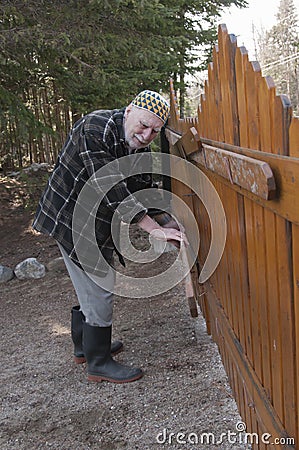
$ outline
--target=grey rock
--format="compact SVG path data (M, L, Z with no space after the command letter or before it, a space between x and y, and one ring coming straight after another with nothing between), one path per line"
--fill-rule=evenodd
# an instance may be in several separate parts
M28 258L21 262L15 267L14 272L17 278L21 280L26 279L36 279L44 277L45 275L46 270L44 265L39 262L38 262L36 258Z
M0 283L6 282L11 280L14 276L14 272L11 268L1 265L0 266Z
M50 171L52 167L50 164L46 163L32 163L31 166L30 166L19 171L16 171L8 173L7 175L12 178L16 178L18 179L22 173L29 173L41 171L46 172Z
M67 270L64 261L63 257L58 257L54 259L48 262L48 263L46 266L47 270L50 271L59 273L68 271Z

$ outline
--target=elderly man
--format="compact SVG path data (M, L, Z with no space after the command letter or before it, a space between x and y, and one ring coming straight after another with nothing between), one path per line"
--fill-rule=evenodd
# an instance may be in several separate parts
M153 215L147 207L142 204L132 194L141 189L153 187L150 173L141 173L120 181L107 192L104 196L96 212L95 221L96 242L102 256L96 263L92 262L94 273L103 279L103 283L96 283L83 268L73 240L74 218L74 211L81 190L92 177L96 177L95 189L97 194L102 195L100 186L104 180L98 179L97 172L119 158L132 154L150 152L149 145L158 134L168 118L169 106L166 100L156 92L145 90L138 94L127 108L111 110L98 110L84 116L74 125L62 150L39 203L33 225L34 229L53 237L57 242L63 257L78 298L79 306L72 308L72 335L76 363L87 362L88 380L98 382L104 380L117 383L131 382L143 376L142 369L128 367L115 361L112 356L122 350L122 343L118 341L111 343L113 303L114 272L107 263L111 263L114 251L118 253L121 262L124 262L122 256L116 248L112 237L111 224L114 213L122 214L119 205L126 204L121 220L128 223L137 223L143 230L167 241L186 242L186 237L169 214L165 213Z

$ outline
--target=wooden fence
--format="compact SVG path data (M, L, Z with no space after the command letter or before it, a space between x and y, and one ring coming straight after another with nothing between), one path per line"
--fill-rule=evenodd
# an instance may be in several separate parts
M211 223L202 202L189 188L177 181L172 181L172 191L189 204L197 220L201 240L197 263L191 271L198 303L205 317L208 330L218 345L241 416L246 424L248 433L256 433L260 438L253 437L253 448L273 448L262 440L263 433L270 433L263 440L276 444L274 448L299 448L299 279L299 120L293 116L290 102L285 95L276 95L274 83L270 77L263 77L258 62L250 62L245 47L238 47L235 36L228 33L225 25L220 25L218 36L218 43L215 47L197 118L180 120L174 91L171 86L171 115L166 131L171 153L185 158L193 163L209 178L221 199L225 212L227 224L226 246L221 261L210 279L203 284L198 284L197 277L208 253L211 237ZM194 185L196 179L189 181Z

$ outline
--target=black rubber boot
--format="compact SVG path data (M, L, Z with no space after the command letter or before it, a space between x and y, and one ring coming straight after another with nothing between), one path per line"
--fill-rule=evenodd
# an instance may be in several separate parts
M97 327L91 326L85 322L83 324L83 347L88 367L88 380L97 382L106 381L117 383L123 383L135 381L143 376L142 370L138 368L131 368L123 365L117 362L112 358L110 349L111 345L111 333L112 327Z
M83 328L83 324L85 321L85 317L81 310L79 305L73 307L71 311L71 335L74 345L74 360L76 364L82 364L86 362L86 359L83 350L82 346ZM123 350L123 343L120 341L114 341L111 345L111 353L113 356L117 354Z
M79 310L81 306L74 306L71 311L71 335L74 346L74 360L76 364L83 364L86 360L83 351L82 347L83 327L83 323L85 320L83 313Z

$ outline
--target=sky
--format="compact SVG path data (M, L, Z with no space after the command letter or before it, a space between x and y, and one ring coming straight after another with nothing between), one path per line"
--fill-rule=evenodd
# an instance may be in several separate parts
M260 31L262 27L266 30L270 29L276 22L276 15L278 11L280 0L247 0L248 6L247 8L241 9L234 6L227 8L225 13L224 13L218 23L225 23L229 34L235 34L237 38L237 42L238 46L245 46L249 54L249 59L255 59L254 44L252 28L253 26ZM299 20L299 0L294 0L294 3L297 9L298 17Z

